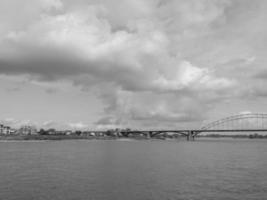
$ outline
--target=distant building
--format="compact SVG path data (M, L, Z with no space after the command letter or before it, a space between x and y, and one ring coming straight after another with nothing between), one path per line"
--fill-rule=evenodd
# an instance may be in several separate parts
M90 136L95 136L97 135L93 132L90 132Z
M16 134L17 130L12 128L10 130L10 134L12 135Z
M66 130L64 131L65 135L72 135L72 131L70 130Z
M63 131L62 130L58 131L55 131L55 135L65 135L67 134Z
M50 135L56 135L56 130L52 128L51 128L47 130L47 134Z
M4 126L3 124L0 124L0 134L3 134Z
M9 126L5 126L2 124L0 124L0 134L5 135L10 135L11 133L11 128Z
M37 130L36 127L27 125L23 125L25 126L21 126L18 130L19 131L17 131L19 135L35 135L37 134Z
M4 126L3 129L3 134L6 135L10 135L10 127L8 126Z
M106 135L105 134L104 132L96 132L95 131L94 136L98 137L102 137Z

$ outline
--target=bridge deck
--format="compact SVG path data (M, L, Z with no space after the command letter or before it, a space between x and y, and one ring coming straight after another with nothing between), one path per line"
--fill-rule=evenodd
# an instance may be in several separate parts
M183 129L179 130L146 130L128 131L120 131L123 133L144 133L151 132L155 133L156 132L160 133L177 132L177 133L182 132L267 132L267 129L212 129L208 130L200 129Z

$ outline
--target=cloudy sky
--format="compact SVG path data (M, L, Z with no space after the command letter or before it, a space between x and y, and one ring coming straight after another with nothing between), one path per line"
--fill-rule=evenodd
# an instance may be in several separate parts
M148 128L181 128L188 127L197 128L207 121L243 112L267 112L267 1L262 0L112 0L3 0L0 3L0 109L0 119L6 124L13 126L30 123L42 127L103 129L113 127Z

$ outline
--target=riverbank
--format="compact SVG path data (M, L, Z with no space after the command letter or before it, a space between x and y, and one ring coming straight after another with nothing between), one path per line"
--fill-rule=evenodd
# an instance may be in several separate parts
M80 139L87 140L91 140L95 139L104 140L108 140L117 139L114 137L104 137L86 136L68 135L10 135L6 136L6 135L4 136L0 136L0 140L82 140Z
M104 136L98 137L100 136L92 136L66 135L0 135L0 141L7 140L14 140L18 141L29 140L146 140L150 139L163 140L169 140L186 139L185 137L173 138L156 138L136 137L128 137L130 138L124 137ZM247 136L248 137L230 137L232 136L225 137L203 136L195 138L198 139L223 139L227 138L232 139L267 139L266 137L259 137L255 138Z
M122 137L104 136L98 137L100 136L87 136L69 135L0 135L0 141L3 140L14 140L18 141L29 140L132 140L130 139L137 140L146 140L149 138L143 137L132 137L128 138Z

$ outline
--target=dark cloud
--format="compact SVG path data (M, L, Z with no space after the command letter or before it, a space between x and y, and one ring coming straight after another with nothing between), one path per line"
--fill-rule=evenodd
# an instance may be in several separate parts
M254 78L259 79L267 80L267 70L261 70L261 71L256 73L256 74L253 75Z

